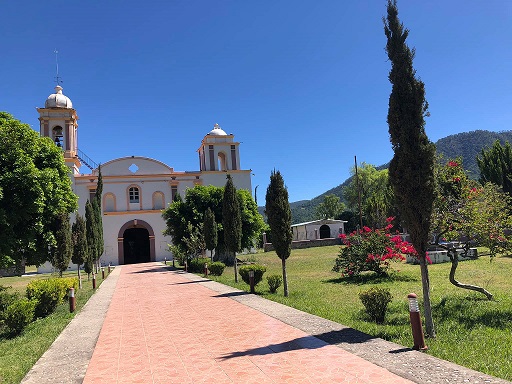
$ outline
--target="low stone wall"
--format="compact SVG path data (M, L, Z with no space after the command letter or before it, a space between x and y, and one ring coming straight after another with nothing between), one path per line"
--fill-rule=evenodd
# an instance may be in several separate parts
M292 241L291 248L294 249L304 249L306 248L317 247L335 245L341 245L341 238L325 238L327 239L304 240L296 241ZM272 243L264 243L264 251L266 252L275 250Z
M442 263L451 261L446 251L428 251L427 253L433 264ZM477 248L470 248L468 252L468 256L466 257L463 256L463 250L457 250L458 257L459 261L468 260L478 258ZM410 264L419 264L419 260L416 257L408 255L405 261Z

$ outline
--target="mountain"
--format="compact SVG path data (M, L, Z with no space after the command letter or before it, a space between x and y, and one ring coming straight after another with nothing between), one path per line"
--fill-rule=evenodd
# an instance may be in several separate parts
M435 142L438 154L442 154L445 159L454 158L461 156L463 158L464 166L471 178L478 179L479 175L479 171L476 160L482 149L491 147L496 140L500 140L503 145L506 141L512 142L512 131L493 132L484 130L475 130L477 131L466 132L448 136ZM350 177L341 184L333 188L310 200L303 200L290 203L292 215L292 224L315 220L317 217L315 216L316 206L323 201L325 195L333 194L340 197L343 201L343 188L351 181ZM387 168L388 164L377 167L377 169L382 169ZM259 212L263 214L264 207L260 207Z

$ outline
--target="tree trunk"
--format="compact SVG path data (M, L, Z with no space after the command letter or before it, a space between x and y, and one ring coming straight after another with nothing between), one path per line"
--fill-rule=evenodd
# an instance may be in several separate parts
M78 277L79 283L79 289L82 289L82 282L81 278L80 265L77 264Z
M435 338L436 337L432 314L430 295L428 268L426 258L426 254L423 254L420 258L420 265L422 282L423 298L424 309L425 321L425 325L426 333L427 337Z
M235 283L238 283L238 272L237 261L236 252L233 252L234 256L234 267L235 279Z
M284 258L282 258L282 268L283 278L284 296L287 297L288 297L288 286L286 268L286 259Z
M449 281L454 285L459 288L471 290L479 292L485 295L488 300L493 300L493 295L485 289L481 287L468 284L464 284L459 282L455 279L455 275L458 264L458 255L454 250L453 252L449 251L451 262L451 268L449 277Z

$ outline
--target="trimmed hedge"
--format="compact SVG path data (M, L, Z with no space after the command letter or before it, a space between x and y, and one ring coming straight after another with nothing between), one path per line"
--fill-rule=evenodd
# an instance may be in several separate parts
M208 266L209 271L211 275L220 276L221 276L226 266L224 263L217 261L218 262L209 263Z
M257 284L262 281L263 275L266 271L266 267L261 265L253 264L249 264L251 265L244 265L239 268L239 273L242 278L242 279L246 284L250 284L249 275L249 271L254 271L254 285L258 285Z
M8 333L12 335L16 335L20 334L27 325L33 320L36 303L34 300L30 300L26 298L22 298L15 301L9 305L2 315L4 324Z
M208 264L212 261L208 258L193 258L195 259L191 259L188 263L188 272L195 273L203 273L204 271L204 264L206 263Z
M78 288L78 278L51 278L47 279L35 280L28 284L26 290L26 294L28 299L36 301L35 314L36 317L45 317L54 312L58 304L59 304L63 301L67 294L68 288L73 287L76 291Z
M388 305L392 300L392 295L388 289L383 289L374 287L360 293L359 292L359 297L361 301L365 308L366 312L372 320L379 324L383 324Z
M270 293L276 293L277 289L282 285L282 277L279 275L275 274L273 275L267 276L267 282L269 286L269 289Z

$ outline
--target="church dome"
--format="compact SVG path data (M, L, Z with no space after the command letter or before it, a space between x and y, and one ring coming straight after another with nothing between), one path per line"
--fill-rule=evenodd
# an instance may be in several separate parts
M222 130L220 126L217 124L215 124L213 129L208 133L208 135L221 136L227 136L226 132Z
M45 103L45 108L63 108L72 109L72 103L70 99L62 93L62 89L64 89L60 86L58 84L55 88L56 93L49 95Z

